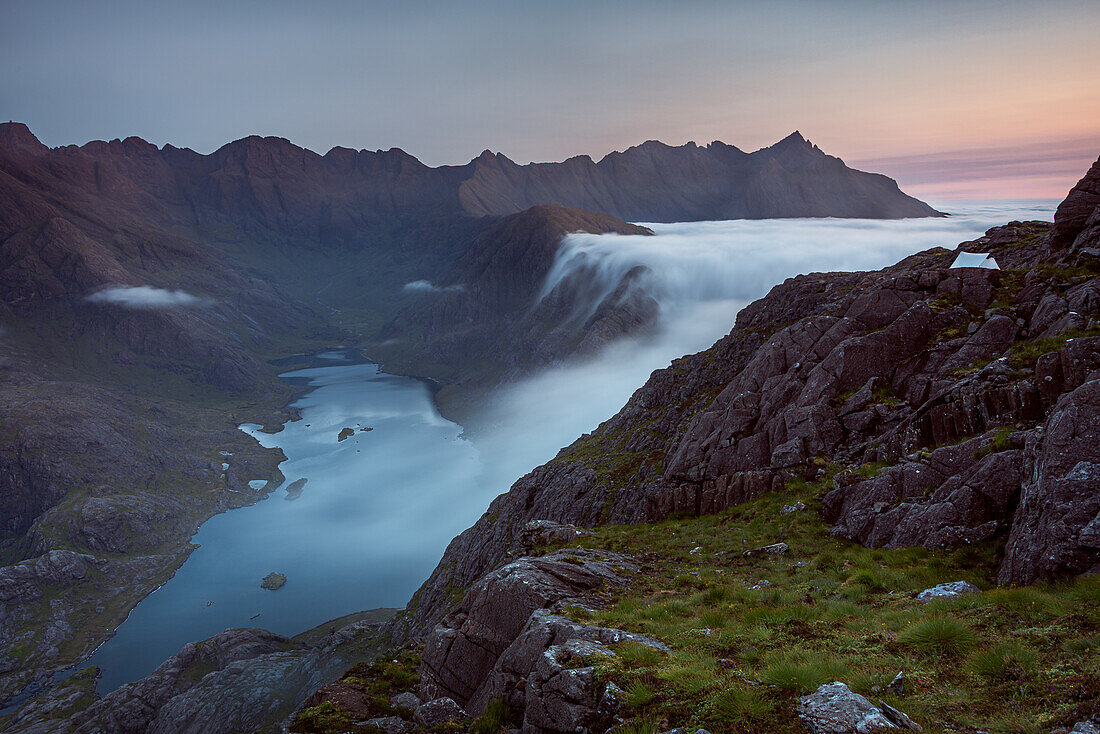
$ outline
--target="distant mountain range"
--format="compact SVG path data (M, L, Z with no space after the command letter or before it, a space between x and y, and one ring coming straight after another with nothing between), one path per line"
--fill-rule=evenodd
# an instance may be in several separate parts
M750 153L718 141L701 148L692 142L675 148L655 140L606 156L597 163L587 156L577 156L560 163L536 163L520 166L502 155L486 151L472 162L473 171L458 189L464 210L477 215L513 213L539 203L553 203L609 213L629 221L659 222L796 217L900 218L936 216L941 213L900 191L895 181L885 176L853 170L795 132L772 146Z

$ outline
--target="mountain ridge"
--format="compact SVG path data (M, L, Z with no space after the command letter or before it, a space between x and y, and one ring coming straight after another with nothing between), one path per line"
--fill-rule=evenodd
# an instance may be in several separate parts
M227 143L208 155L166 144L160 148L135 136L52 148L43 145L24 123L0 123L0 145L29 155L156 156L177 167L211 175L218 165L251 164L256 175L272 175L275 167L323 177L322 167L337 165L345 176L355 172L388 173L420 180L420 195L432 201L428 209L446 209L474 216L511 214L542 203L606 212L630 221L687 221L701 219L826 216L884 218L936 216L941 213L901 192L892 178L852 170L795 132L776 143L750 153L717 140L701 147L692 142L676 147L652 140L604 155L598 162L585 154L557 162L515 163L502 153L487 150L465 164L431 167L400 148L373 151L335 146L323 154L298 146L284 137L252 135ZM684 192L695 197L724 180L741 182L721 188L719 196L709 191L707 201L689 201ZM745 193L753 190L785 198L764 203ZM812 186L803 172L829 177L828 181ZM656 207L657 202L680 199L676 206ZM780 170L765 165L772 160L779 162ZM701 190L699 175L707 177Z

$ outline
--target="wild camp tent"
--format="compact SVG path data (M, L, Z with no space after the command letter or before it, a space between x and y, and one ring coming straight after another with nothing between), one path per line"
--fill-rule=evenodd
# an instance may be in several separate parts
M970 267L992 269L1001 269L993 257L987 253L976 253L960 252L950 268L966 268Z

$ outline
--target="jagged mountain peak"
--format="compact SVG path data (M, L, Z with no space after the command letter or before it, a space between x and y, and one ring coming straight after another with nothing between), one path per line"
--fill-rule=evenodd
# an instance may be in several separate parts
M32 154L37 153L49 152L49 148L36 137L25 123L10 121L6 123L0 123L0 149L4 149Z

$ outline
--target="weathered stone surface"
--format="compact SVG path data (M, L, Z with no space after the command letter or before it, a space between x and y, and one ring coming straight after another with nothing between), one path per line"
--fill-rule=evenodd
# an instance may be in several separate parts
M417 708L414 714L414 722L419 725L428 728L450 721L461 722L468 719L466 712L453 699L446 697L440 697L423 703Z
M560 663L573 659L612 654L607 645L629 642L646 646L662 652L670 651L663 643L646 636L619 630L578 623L544 609L532 613L523 630L512 643L499 657L469 702L470 711L477 714L492 700L499 698L518 709L529 704L529 678L547 652L555 649L556 660Z
M592 531L579 528L573 525L559 523L547 520L532 520L523 527L519 536L519 545L526 551L540 545L545 545L555 542L563 543L575 541L583 537L595 535Z
M968 544L989 538L1011 520L1020 483L1029 466L1028 458L1020 450L1005 450L978 457L991 446L991 434L953 446L937 449L921 462L907 462L883 471L870 479L847 483L839 476L833 490L823 499L823 514L834 526L831 531L834 535L856 540L872 547L897 547L919 545L935 548Z
M415 729L414 725L410 722L394 715L389 717L379 717L368 719L365 724L376 728L387 734L407 734Z
M390 704L397 708L403 708L414 712L422 703L420 698L410 691L406 691L391 697Z
M750 557L764 555L781 556L787 553L789 546L784 541L753 549L747 550L741 554L745 557Z
M1043 430L1028 441L1028 450L1035 454L1035 467L1024 485L1007 544L1005 561L997 578L1000 583L1028 583L1075 574L1100 572L1100 379L1093 379L1063 396L1056 405Z
M522 558L488 574L469 589L459 606L441 622L427 638L422 658L420 695L426 699L448 696L463 704L470 700L500 656L517 637L535 610L548 608L557 603L584 601L588 594L607 585L622 585L627 582L621 571L638 569L633 560L625 556L580 549L568 549L539 558Z
M917 596L918 601L930 601L941 598L948 598L961 596L967 594L979 593L980 589L969 582L963 581L956 581L944 583L922 591Z
M612 708L601 701L605 690L597 684L594 667L590 666L576 667L571 665L571 660L611 654L607 648L598 643L573 639L562 645L552 646L536 658L535 668L526 680L524 715L522 730L523 734L541 734L549 732L574 732L591 730L601 717L601 711Z
M896 723L881 709L862 696L853 692L841 681L821 685L814 693L799 698L798 715L812 734L864 734L878 729L903 728L904 725ZM920 729L915 724L906 728Z

